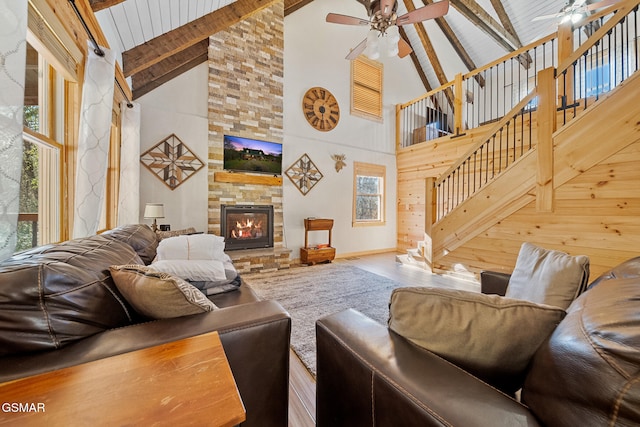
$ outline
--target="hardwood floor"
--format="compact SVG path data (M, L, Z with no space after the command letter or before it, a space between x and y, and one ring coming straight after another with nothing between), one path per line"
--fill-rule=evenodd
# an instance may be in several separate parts
M347 258L337 259L333 263L346 263L405 284L409 286L437 286L475 291L479 291L479 284L464 280L432 274L425 270L415 267L396 263L396 253L387 253ZM290 377L289 400L289 427L300 427L315 426L315 398L316 386L315 379L309 372L294 352L290 350Z

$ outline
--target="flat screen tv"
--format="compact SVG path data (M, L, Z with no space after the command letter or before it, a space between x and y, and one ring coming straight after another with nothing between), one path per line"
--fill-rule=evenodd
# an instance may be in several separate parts
M227 135L224 135L224 153L223 162L225 170L234 171L242 171L278 175L282 175L282 144L278 143Z

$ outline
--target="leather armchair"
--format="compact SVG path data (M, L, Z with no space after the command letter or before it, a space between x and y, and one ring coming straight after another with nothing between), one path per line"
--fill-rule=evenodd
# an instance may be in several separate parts
M640 257L625 262L599 277L568 307L566 316L551 335L537 350L530 363L522 391L522 402L483 382L465 371L354 310L347 310L318 320L316 324L317 348L317 426L466 426L569 426L636 425L640 417L640 304ZM499 293L508 281L508 274L486 274L487 289Z

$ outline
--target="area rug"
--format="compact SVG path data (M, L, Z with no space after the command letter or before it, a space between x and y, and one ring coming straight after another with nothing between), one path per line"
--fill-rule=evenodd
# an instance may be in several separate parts
M388 306L392 289L404 286L400 283L353 266L334 263L304 267L298 267L271 273L243 275L245 282L251 286L262 299L276 300L288 311L292 319L291 346L310 372L315 376L316 370L315 323L317 319L352 307L384 325L387 323L389 313Z

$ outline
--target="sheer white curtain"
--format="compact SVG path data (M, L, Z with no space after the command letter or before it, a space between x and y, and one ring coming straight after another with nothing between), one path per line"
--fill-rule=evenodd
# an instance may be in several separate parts
M27 11L27 1L5 0L0 0L0 260L10 257L15 249L17 241L17 227L19 208L19 199L22 162L23 141L22 137L26 55Z
M131 109L123 102L121 107L122 115L121 145L120 162L120 179L118 209L118 217L117 224L121 225L139 223L139 214L140 198L139 196L140 176L140 104L134 103Z
M73 238L89 236L97 232L105 199L106 179L108 165L115 73L115 54L111 50L101 47L104 53L102 57L95 53L90 42L85 70L85 76L82 92L81 111L79 127L78 150L78 160L76 178L75 207L73 234Z

